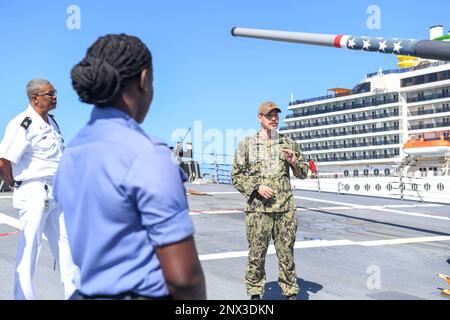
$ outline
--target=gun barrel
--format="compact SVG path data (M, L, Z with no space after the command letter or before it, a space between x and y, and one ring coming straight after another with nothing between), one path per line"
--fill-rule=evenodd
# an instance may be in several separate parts
M377 38L361 36L343 35L307 33L245 28L235 27L231 31L232 36L235 36L279 41L332 47L374 52L413 56L430 59L450 61L450 42L430 40L409 40L393 38Z

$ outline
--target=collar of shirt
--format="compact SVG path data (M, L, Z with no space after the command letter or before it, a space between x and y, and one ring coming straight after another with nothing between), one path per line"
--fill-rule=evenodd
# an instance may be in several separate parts
M140 133L148 138L150 137L146 134L137 122L129 115L123 111L118 109L114 107L94 107L91 113L91 121L93 121L101 119L105 119L127 127L131 129Z
M270 144L275 142L279 140L280 136L277 130L276 135L275 135L272 140L268 140L264 134L263 133L263 129L260 129L258 133L257 132L257 137L258 141L262 143L263 142L270 143Z
M49 123L45 122L43 118L39 115L33 107L29 104L27 109L27 113L29 114L32 119L33 122L41 127L41 129L46 127L49 126Z

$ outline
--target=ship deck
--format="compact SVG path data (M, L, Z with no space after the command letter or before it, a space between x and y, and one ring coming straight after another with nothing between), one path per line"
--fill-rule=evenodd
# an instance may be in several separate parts
M440 288L445 290L449 286L435 275L439 273L450 274L450 205L417 202L299 190L295 190L294 195L298 205L297 216L299 220L295 249L296 268L301 292L297 298L304 300L353 299L373 300L448 299L440 293ZM199 185L187 184L186 188L208 193L205 195L188 195L190 210L196 228L195 241L206 279L208 299L222 300L248 299L245 292L244 277L247 260L247 246L243 208L245 200L231 185ZM17 215L12 207L11 193L0 193L0 299L12 299L15 254L18 240L17 225ZM44 241L36 271L36 289L39 300L63 299L63 291L58 276L58 271L53 271L53 260L47 242ZM272 244L266 260L267 281L263 299L272 300L284 299L277 282L278 274L277 259Z

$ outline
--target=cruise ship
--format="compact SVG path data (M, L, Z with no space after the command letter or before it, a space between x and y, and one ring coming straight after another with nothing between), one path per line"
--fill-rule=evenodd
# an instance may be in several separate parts
M449 171L450 149L450 62L430 60L406 56L398 56L398 69L390 70L379 70L375 73L367 74L363 80L353 88L329 88L329 95L306 99L291 101L288 108L291 112L285 119L279 132L287 135L299 143L306 158L315 161L317 168L317 181L307 180L294 182L297 187L337 192L362 193L366 192L372 195L378 191L379 195L416 199L422 201L450 202L450 178ZM430 39L446 41L450 40L450 34L444 35L442 26L435 26L430 29Z

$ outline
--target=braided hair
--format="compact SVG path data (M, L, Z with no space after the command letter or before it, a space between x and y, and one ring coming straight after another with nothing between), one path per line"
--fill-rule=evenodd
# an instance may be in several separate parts
M147 68L152 69L152 59L150 51L142 41L137 37L124 34L112 34L98 38L95 42L88 50L85 58L71 69L71 73L72 85L82 102L99 106L104 106L116 96L127 81L139 75L143 69Z

